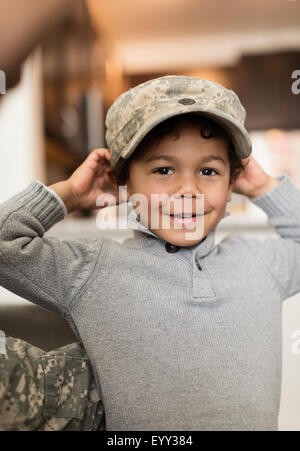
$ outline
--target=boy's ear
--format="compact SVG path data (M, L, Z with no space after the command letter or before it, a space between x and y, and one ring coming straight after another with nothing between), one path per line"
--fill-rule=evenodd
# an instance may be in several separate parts
M232 199L232 192L234 184L234 180L233 180L229 183L228 192L227 199L227 203L231 201Z
M106 174L107 178L112 185L115 191L115 192L119 194L119 185L117 182L117 178L114 170L110 167L109 166L106 170ZM127 197L127 201L130 195L128 184L127 187L127 192L126 190Z
M111 167L107 167L109 168L106 168L106 175L110 183L113 185L114 189L117 189L117 183L115 174L112 168Z

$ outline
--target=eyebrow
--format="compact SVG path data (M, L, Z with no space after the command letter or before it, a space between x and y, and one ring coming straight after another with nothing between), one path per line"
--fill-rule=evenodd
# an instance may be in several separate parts
M175 156L160 154L162 155L153 155L146 159L146 163L147 163L158 160L163 159L171 161L177 161L177 159ZM224 165L226 166L226 163L224 159L220 156L212 155L208 155L202 159L203 164L204 163L212 161L219 161Z

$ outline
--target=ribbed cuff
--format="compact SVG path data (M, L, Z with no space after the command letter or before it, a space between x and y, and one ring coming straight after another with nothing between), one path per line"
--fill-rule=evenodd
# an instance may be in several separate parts
M37 220L41 223L45 230L45 232L57 223L65 218L66 214L65 210L59 201L44 185L37 181L31 182L27 188L16 194L13 198L15 205L24 208L32 213Z
M259 197L250 199L253 203L262 209L269 217L286 215L288 211L293 213L295 209L299 209L300 203L300 190L298 190L292 182L288 174L285 173L277 177L280 182L274 189L270 191Z
M64 215L66 216L68 215L68 211L66 206L62 199L60 198L56 192L49 187L48 187L40 181L36 180L37 183L39 183L53 195L58 201L61 205L64 210Z

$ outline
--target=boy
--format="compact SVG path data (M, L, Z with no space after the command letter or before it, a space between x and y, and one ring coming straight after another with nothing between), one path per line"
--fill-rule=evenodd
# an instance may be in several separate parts
M146 82L120 96L109 110L106 121L108 149L96 149L67 181L57 183L48 188L39 182L33 182L25 189L1 205L0 248L1 258L0 283L20 296L65 316L84 345L93 366L96 384L104 405L107 430L276 430L280 397L281 371L281 313L282 301L300 290L299 265L300 217L297 207L300 200L300 193L285 174L275 178L267 175L251 155L251 142L244 127L245 111L236 95L215 82L189 77L168 76ZM126 179L127 197L138 194L149 202L141 204L135 219L134 237L121 244L107 238L68 240L61 241L44 237L44 232L76 208L96 208L96 201L109 174L112 181L124 178L123 164L131 157ZM224 216L232 191L244 194L265 211L280 237L262 242L231 234L215 247L214 242L215 227ZM147 135L164 120L171 128L167 131L147 142ZM195 228L201 219L204 228L193 241L185 230ZM167 194L159 204L152 202L152 195ZM153 228L150 220L153 210L159 217L158 223ZM201 113L202 124L197 130L194 113ZM195 199L203 195L203 209L198 210ZM180 115L179 123L171 124L166 121ZM187 195L192 201L187 210L183 201ZM168 217L170 228L163 228L164 215Z

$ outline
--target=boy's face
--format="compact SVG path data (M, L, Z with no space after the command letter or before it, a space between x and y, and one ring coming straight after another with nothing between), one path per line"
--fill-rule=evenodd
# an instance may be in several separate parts
M224 215L226 208L226 203L231 200L232 182L230 185L230 167L228 153L228 145L225 140L212 138L206 139L202 137L199 130L190 125L183 125L179 131L179 140L172 136L165 137L156 145L152 145L139 154L137 158L131 162L129 170L129 179L127 183L127 196L138 193L144 195L147 199L147 206L137 204L140 221L157 235L167 242L180 246L190 246L200 241L217 225ZM203 195L204 216L199 216L197 220L204 220L203 228L196 228L196 222L186 225L192 219L186 219L186 223L169 216L166 212L175 213L183 213L196 212L196 195ZM155 203L151 198L151 194L164 194L168 194L163 202ZM151 223L151 208L158 219L157 226L153 227ZM163 218L168 220L169 228L162 228ZM191 238L191 232L202 230L200 234ZM190 195L189 199L184 203L184 195ZM208 160L212 156L220 158L221 160L216 159ZM199 214L199 204L197 200Z

